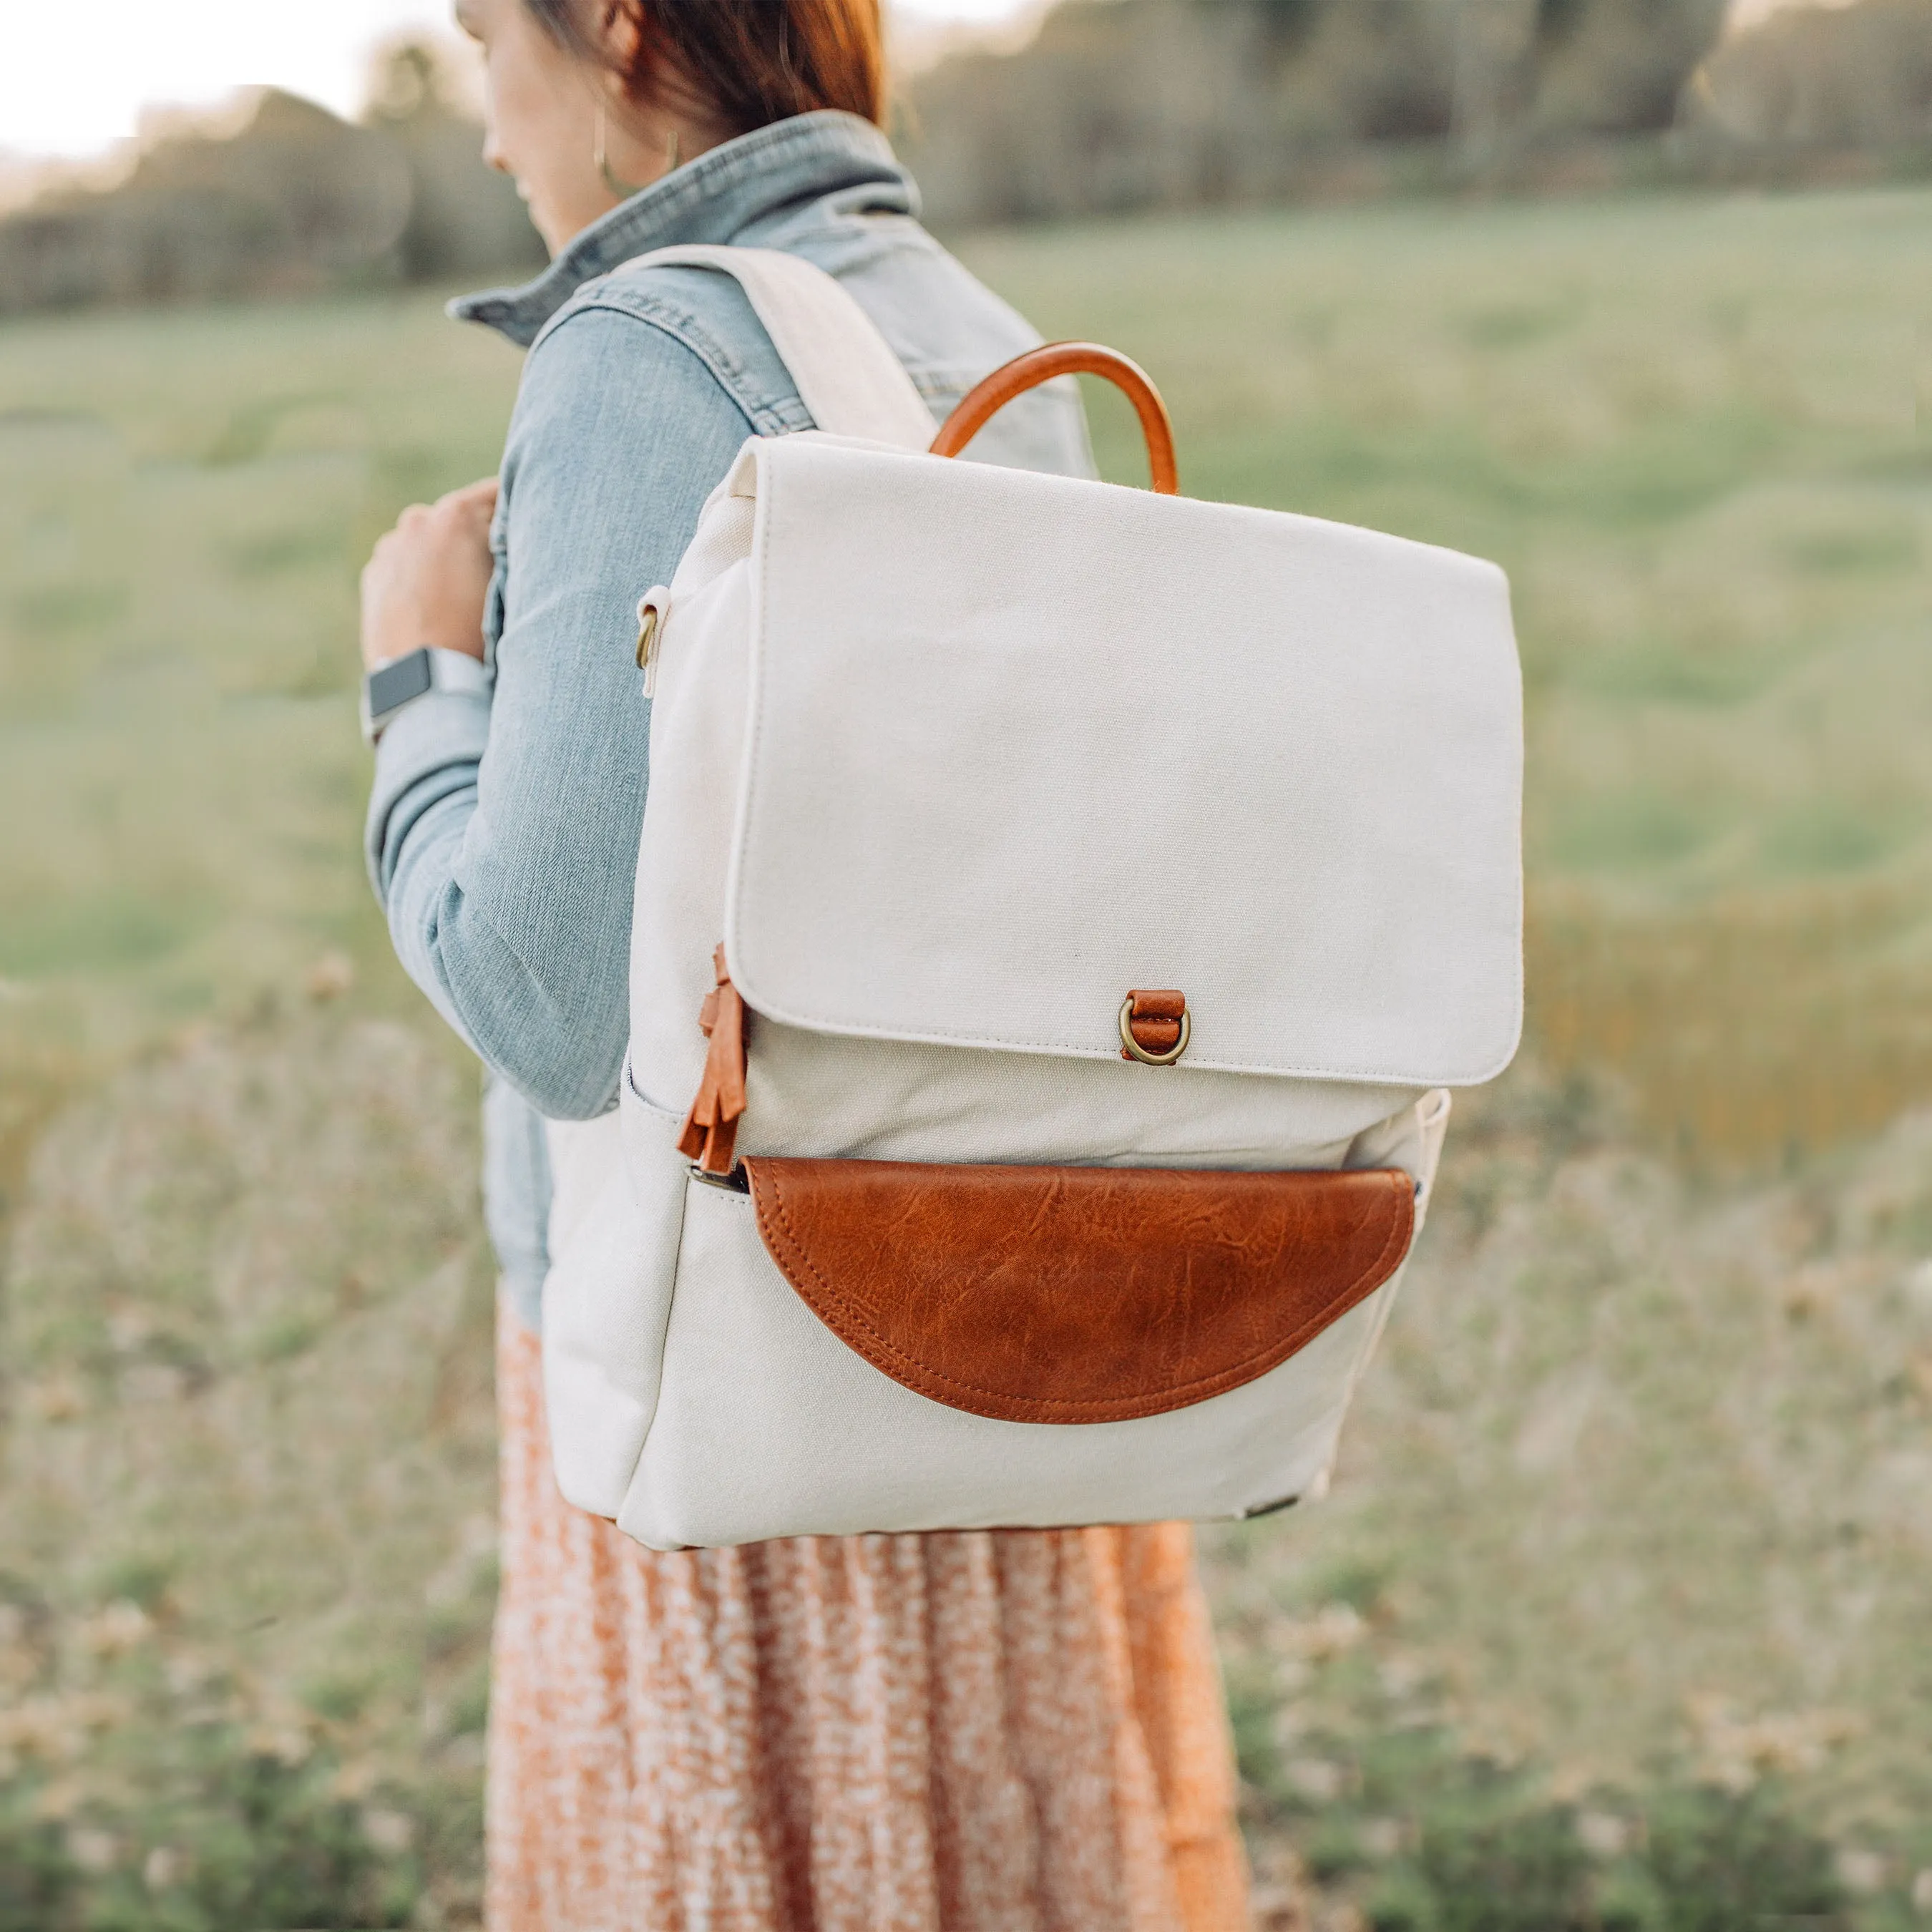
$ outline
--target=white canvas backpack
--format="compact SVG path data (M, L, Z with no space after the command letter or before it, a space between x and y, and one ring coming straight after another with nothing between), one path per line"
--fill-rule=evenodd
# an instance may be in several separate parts
M657 1548L742 1544L781 1535L1256 1515L1318 1493L1347 1403L1386 1318L1427 1199L1449 1108L1446 1088L1487 1081L1510 1060L1520 1028L1520 682L1503 574L1493 565L1382 534L1266 512L926 454L934 425L887 345L833 279L795 256L733 248L662 250L652 259L734 275L790 370L819 430L746 445L705 509L669 590L653 590L640 609L651 694L648 804L636 874L631 1036L617 1113L584 1125L552 1124L556 1189L544 1333L549 1426L564 1494ZM1113 374L1150 430L1157 484L1172 488L1164 412L1138 371L1108 352L1060 344L1008 365L948 423L948 455L1005 396L1080 367Z

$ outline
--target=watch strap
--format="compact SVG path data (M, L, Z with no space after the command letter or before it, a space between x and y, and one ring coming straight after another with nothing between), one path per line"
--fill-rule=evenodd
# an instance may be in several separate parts
M494 687L494 668L466 653L440 647L422 646L389 661L365 674L362 687L360 710L364 738L373 746L394 716L411 703L436 691L488 696Z

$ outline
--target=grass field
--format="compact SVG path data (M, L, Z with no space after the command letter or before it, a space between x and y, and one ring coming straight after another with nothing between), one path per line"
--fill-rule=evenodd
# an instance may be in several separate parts
M1047 330L1114 341L1155 373L1175 411L1186 489L1366 523L1495 556L1513 576L1529 698L1530 1038L1519 1070L1462 1109L1426 1244L1322 1510L1206 1538L1257 1847L1280 1924L1306 1870L1334 1926L1739 1925L1765 1913L1904 1924L1931 1900L1932 1825L1932 193L1356 209L1144 223L980 238L968 259ZM0 1232L7 1240L0 1520L0 1930L473 1922L490 1558L489 1272L474 1199L473 1073L391 964L357 854L365 763L352 719L355 570L398 507L492 467L517 376L513 352L416 298L10 323L0 340ZM1708 1866L1776 1886L1702 1920L1671 1904ZM1125 409L1094 399L1104 465L1135 473Z

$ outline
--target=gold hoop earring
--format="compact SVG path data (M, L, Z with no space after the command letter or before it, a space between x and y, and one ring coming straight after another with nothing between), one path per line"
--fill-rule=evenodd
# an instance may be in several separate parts
M626 201L652 183L632 184L624 182L610 166L607 153L608 111L600 101L597 112L594 146L594 162L608 191L617 202ZM674 171L680 164L680 146L678 130L674 126L668 134L665 147L665 162L662 176Z
M616 175L609 164L607 152L607 112L601 101L597 107L593 159L608 191L619 202L628 200L650 184L632 184L624 182Z

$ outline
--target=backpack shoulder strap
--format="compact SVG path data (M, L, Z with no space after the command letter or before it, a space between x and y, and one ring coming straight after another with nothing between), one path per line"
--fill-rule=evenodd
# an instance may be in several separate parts
M860 304L828 273L796 255L777 250L691 244L652 251L627 266L698 267L728 274L739 282L819 428L830 432L924 450L931 444L937 425L903 365Z

